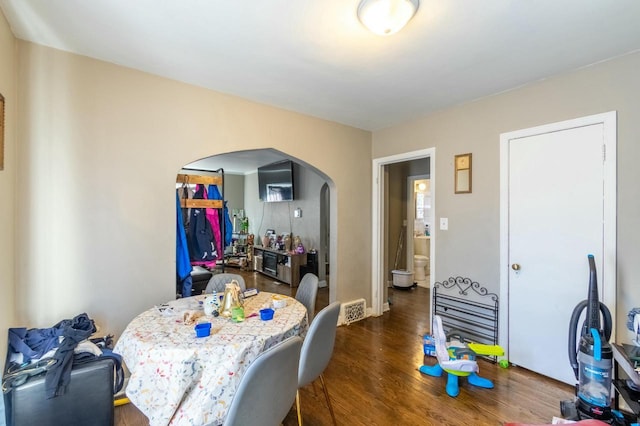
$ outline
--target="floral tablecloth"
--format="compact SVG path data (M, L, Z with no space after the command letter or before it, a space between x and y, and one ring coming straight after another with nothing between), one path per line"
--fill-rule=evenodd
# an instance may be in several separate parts
M308 327L305 307L294 299L286 296L286 307L276 309L272 321L262 321L258 315L238 324L227 318L205 317L212 323L211 336L198 338L195 334L194 325L184 325L182 316L186 310L201 309L204 295L175 300L168 303L168 309L155 307L139 315L128 325L116 344L114 352L121 354L127 367L131 373L126 390L126 397L148 417L151 426L166 425L191 425L222 424L240 380L247 368L261 352L293 335L305 336ZM272 301L273 293L262 292L245 300L245 317L255 313Z

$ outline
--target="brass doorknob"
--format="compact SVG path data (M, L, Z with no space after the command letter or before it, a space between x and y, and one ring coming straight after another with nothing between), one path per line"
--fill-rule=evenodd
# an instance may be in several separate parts
M512 265L512 269L516 271L519 271L521 268L519 264L515 263L513 264Z

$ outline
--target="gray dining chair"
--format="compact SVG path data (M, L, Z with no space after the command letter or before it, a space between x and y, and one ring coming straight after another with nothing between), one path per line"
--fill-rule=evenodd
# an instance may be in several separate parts
M327 388L323 377L323 373L327 366L331 358L334 348L338 317L340 310L341 303L337 301L331 304L320 311L311 324L303 343L300 358L298 378L298 389L311 383L320 378L327 403L334 425L337 424ZM300 405L300 391L296 392L296 407L298 420L298 424L302 426L302 417Z
M212 293L214 290L218 292L224 292L226 284L231 282L233 280L237 281L242 291L246 291L246 287L244 279L241 275L237 274L229 273L221 273L217 274L214 274L210 279L205 289L205 293Z
M262 352L248 368L241 379L237 390L232 400L223 426L241 426L254 425L275 426L280 425L290 410L296 397L298 382L298 365L302 343L302 339L296 335Z
M310 325L315 314L315 310L318 288L318 277L312 273L308 273L303 276L298 287L294 298L301 303L307 308L308 320Z

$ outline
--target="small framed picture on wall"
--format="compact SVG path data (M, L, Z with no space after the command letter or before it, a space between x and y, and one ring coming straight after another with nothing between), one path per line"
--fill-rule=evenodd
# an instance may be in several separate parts
M455 194L472 193L472 156L471 152L466 154L456 155L454 159L455 171L454 190Z

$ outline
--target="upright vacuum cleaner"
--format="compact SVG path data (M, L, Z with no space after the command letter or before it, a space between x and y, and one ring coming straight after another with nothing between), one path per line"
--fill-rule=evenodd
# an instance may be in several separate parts
M570 362L577 380L576 391L577 397L575 402L565 401L561 404L562 412L575 420L586 419L597 419L610 423L614 422L618 424L619 416L618 412L612 412L610 405L613 362L613 355L609 340L612 330L612 320L610 310L598 299L597 277L594 256L589 253L588 258L590 272L589 281L588 299L581 302L575 307L570 322L568 344L568 350ZM577 343L578 321L585 306L587 310L585 319L580 329L580 339Z

